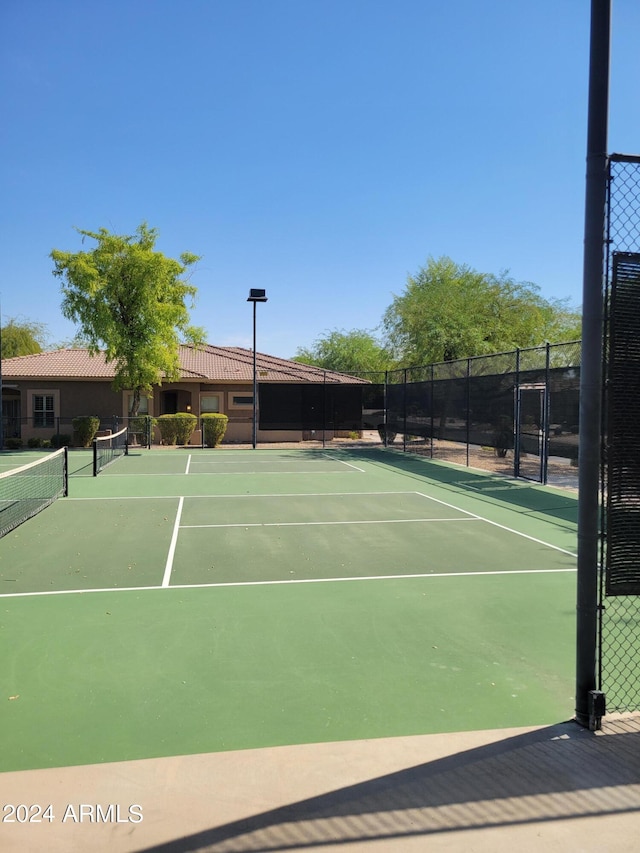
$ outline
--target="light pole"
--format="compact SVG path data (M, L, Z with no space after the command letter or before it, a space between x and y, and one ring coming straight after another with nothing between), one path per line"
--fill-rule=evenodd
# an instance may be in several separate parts
M256 356L256 304L259 302L268 302L265 289L255 289L251 288L247 301L253 303L253 420L252 445L255 450L257 446L257 379Z

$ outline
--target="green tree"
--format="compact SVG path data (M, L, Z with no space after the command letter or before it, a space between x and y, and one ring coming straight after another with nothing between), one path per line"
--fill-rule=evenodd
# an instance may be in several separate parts
M552 309L552 314L546 330L545 340L554 343L577 341L581 339L582 331L582 317L581 313L573 308L570 304L568 300L550 300L550 305Z
M33 354L42 352L46 346L47 330L45 324L12 318L1 328L1 341L0 358L6 359L18 356Z
M370 331L356 329L351 331L339 330L329 331L315 341L311 348L299 348L293 360L298 362L317 366L324 369L347 373L356 373L384 371L389 368L389 354Z
M573 333L579 326L579 315L561 301L550 302L541 297L537 285L517 282L504 273L498 276L477 272L446 257L436 259L432 259L414 276L409 276L404 293L396 296L384 315L383 322L389 348L395 357L405 365L420 365L539 345L546 341L557 342L573 338Z
M56 345L56 349L87 349L89 346L89 341L86 336L81 333L83 332L77 332L71 339L67 339L60 342Z
M62 312L65 317L79 324L80 334L93 354L104 350L107 359L116 365L115 389L133 391L132 416L138 414L141 393L150 391L164 379L174 381L179 378L179 345L182 339L198 345L204 341L204 330L190 325L186 299L195 300L196 288L182 278L186 271L200 259L192 253L183 253L178 262L155 250L157 231L142 223L132 236L115 235L102 228L97 232L78 230L84 239L94 240L97 245L91 251L65 252L54 249L51 254L54 264L53 274L62 280Z

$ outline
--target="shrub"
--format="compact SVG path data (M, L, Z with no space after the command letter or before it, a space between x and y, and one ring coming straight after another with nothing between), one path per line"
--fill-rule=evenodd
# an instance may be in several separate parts
M51 439L51 448L59 448L64 446L68 446L71 442L71 436L67 434L55 434Z
M72 423L74 431L74 445L86 448L90 446L100 426L100 418L93 416L81 416L73 419Z
M169 445L184 445L188 444L197 423L197 417L190 413L171 414L161 415L157 420L163 443Z
M5 441L5 447L10 450L18 450L22 448L23 444L23 440L20 438L7 438Z
M44 443L43 439L39 437L30 437L27 441L27 446L30 448L42 448Z
M177 425L173 414L159 416L157 423L161 436L162 442L166 445L176 445Z
M220 444L226 432L228 421L228 416L220 413L206 413L202 415L202 421L204 445L210 447L215 447Z
M186 445L188 444L197 424L197 416L191 413L179 413L174 416L176 423L176 443L179 445Z

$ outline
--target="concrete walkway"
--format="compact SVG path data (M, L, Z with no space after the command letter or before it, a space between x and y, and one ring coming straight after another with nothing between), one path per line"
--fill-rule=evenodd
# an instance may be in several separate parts
M504 851L629 853L640 848L640 715L606 718L602 732L592 733L571 722L545 727L293 746L2 774L0 784L4 823L0 824L0 848L6 853L81 853L132 853L136 851L308 851L312 850L361 851L471 851L477 853ZM40 806L39 822L24 822L25 809L12 812L4 805Z

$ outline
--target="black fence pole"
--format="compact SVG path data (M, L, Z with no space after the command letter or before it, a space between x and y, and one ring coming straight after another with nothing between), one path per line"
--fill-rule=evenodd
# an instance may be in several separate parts
M434 366L432 363L430 366L430 458L433 459L434 453L434 444L435 440L434 435Z
M547 341L546 346L545 371L545 377L543 401L542 445L541 450L542 457L541 462L541 484L546 485L548 481L548 462L550 443L550 414L551 410L550 403L550 351L551 345Z
M466 466L469 467L470 463L470 387L471 365L471 359L467 357L466 376L466 401L465 399L466 415L465 419L466 421Z
M326 445L326 412L327 408L326 393L326 370L323 373L323 386L322 409L322 417L323 421L322 436L322 445L324 449Z
M406 452L407 448L407 436L406 432L407 428L407 369L405 368L403 372L403 452Z
M580 387L578 541L576 667L576 721L592 729L599 728L602 709L596 693L598 609L598 559L600 539L599 508L599 482L601 441L604 256L608 160L607 151L609 67L611 0L591 0L591 19L585 209L581 380Z
M387 431L388 417L388 393L389 375L389 371L385 369L384 380L383 405L384 427L384 435L383 444L386 448L388 445Z
M520 348L516 348L516 365L513 404L514 455L513 462L513 474L515 478L519 478L520 456L520 433L521 419L520 396L520 385L521 353Z

